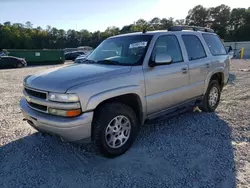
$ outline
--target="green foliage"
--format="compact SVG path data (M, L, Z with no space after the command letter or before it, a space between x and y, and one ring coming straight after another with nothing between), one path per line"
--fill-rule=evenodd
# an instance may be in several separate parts
M208 9L207 9L201 5L198 5L193 8L194 9L189 10L188 14L186 18L186 22L188 25L192 25L204 27L207 25L209 18L209 13Z
M201 5L196 6L192 9L189 12L187 17L186 18L186 24L190 25L203 26L209 27L215 30L215 32L222 38L226 40L224 41L249 41L250 39L250 8L247 9L243 8L229 9L231 8L223 4L216 7L206 8Z
M163 30L175 25L181 25L188 24L186 25L204 26L213 28L216 32L218 34L227 41L243 41L250 40L250 8L236 8L231 10L228 6L222 4L221 6L206 8L201 5L196 6L188 12L186 19L175 20L172 18L165 18L161 19L156 17L149 21L141 19L132 24L124 26L120 30L117 26L109 27L103 32L98 31L94 32L90 32L84 29L79 31L71 30L66 31L64 30L49 26L47 26L45 30L40 27L34 28L32 23L28 21L24 24L6 22L0 25L0 49L49 49L72 48L80 46L89 46L96 47L101 42L108 37L120 34L135 32L140 32L144 29L149 31L156 30Z

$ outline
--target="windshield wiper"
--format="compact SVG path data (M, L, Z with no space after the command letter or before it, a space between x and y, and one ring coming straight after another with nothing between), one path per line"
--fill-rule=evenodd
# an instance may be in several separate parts
M98 63L103 64L116 65L121 65L118 61L108 60L100 60L95 63Z
M86 59L80 63L88 64L92 64L97 63L96 61Z

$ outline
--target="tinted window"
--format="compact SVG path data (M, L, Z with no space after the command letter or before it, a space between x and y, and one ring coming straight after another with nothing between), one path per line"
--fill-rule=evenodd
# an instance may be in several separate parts
M209 34L202 34L204 39L208 46L212 55L225 55L226 53L225 47L224 46L218 36Z
M183 59L180 47L177 39L176 36L171 35L167 35L165 36L160 36L157 40L155 44L152 56L153 58L158 53L165 53L171 56L172 60L173 63L178 62L184 61L183 60Z
M189 60L193 60L200 59L206 57L206 54L204 49L200 40L197 36L193 35L183 35L182 37L187 51Z

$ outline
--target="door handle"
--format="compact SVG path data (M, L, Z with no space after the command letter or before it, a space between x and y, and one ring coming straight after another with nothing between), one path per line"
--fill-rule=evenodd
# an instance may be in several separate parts
M206 68L210 68L210 64L208 63L206 63Z
M181 69L182 73L183 74L187 74L188 70L187 68L183 68Z

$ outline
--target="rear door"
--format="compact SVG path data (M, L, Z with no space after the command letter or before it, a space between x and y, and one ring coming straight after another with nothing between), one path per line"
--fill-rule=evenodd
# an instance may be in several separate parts
M204 45L201 40L201 36L192 34L184 34L181 36L187 53L187 60L189 67L190 78L189 83L189 89L190 91L189 96L192 98L197 97L203 94L205 82L208 73L211 69L211 58L209 58L203 45Z

